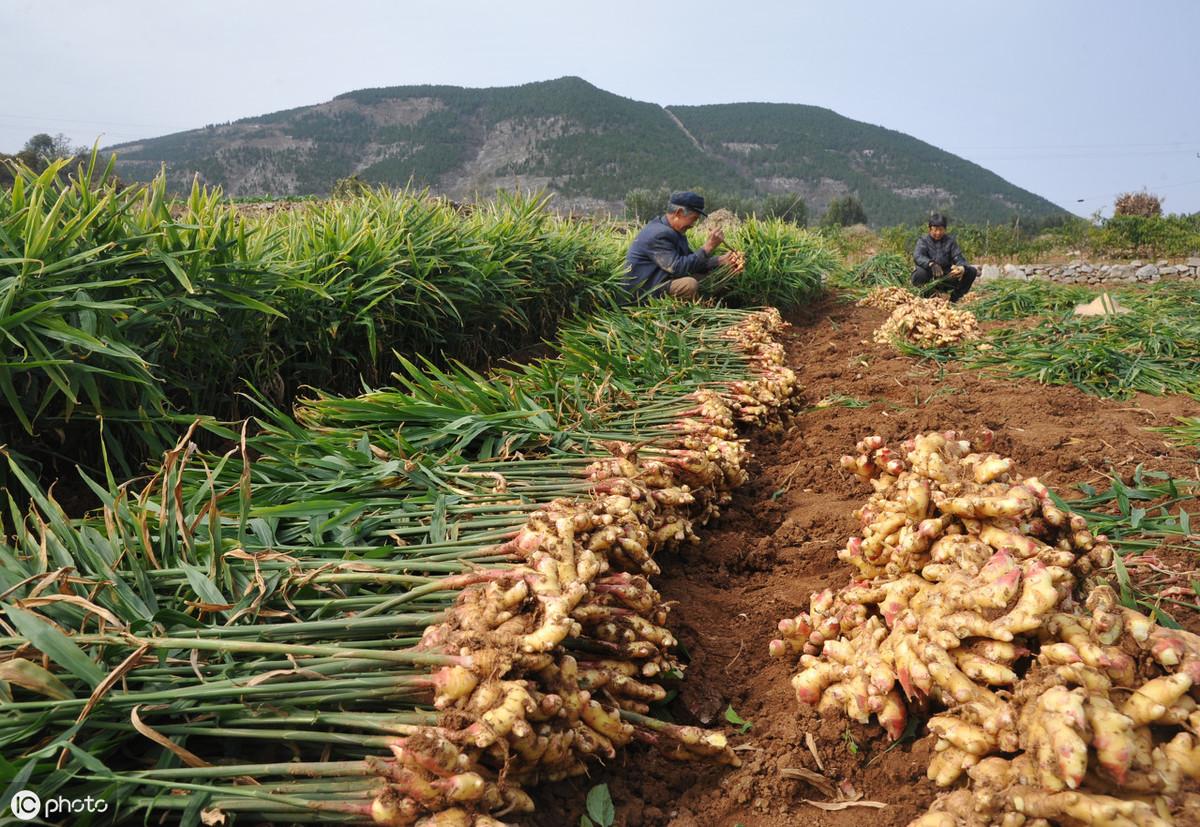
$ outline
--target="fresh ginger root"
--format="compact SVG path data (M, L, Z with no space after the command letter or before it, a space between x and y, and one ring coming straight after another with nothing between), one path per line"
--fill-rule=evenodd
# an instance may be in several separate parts
M798 702L865 723L874 718L895 738L910 715L928 712L927 728L936 738L927 776L946 787L967 776L967 787L944 795L915 824L924 827L1049 827L1053 825L1166 825L1197 800L1184 798L1200 778L1200 636L1163 628L1121 604L1112 588L1092 581L1113 562L1113 549L1104 536L1091 534L1084 519L1059 506L1040 480L1020 477L1010 459L975 447L955 432L921 434L892 449L878 436L865 437L840 465L874 490L856 514L862 528L838 554L852 569L853 579L843 588L814 594L808 610L780 623L781 638L770 645L772 655L799 658L793 685Z
M978 320L970 311L958 308L943 297L924 298L897 287L876 287L858 304L880 307L891 310L891 316L874 332L874 340L882 345L900 339L932 347L942 346L980 338Z

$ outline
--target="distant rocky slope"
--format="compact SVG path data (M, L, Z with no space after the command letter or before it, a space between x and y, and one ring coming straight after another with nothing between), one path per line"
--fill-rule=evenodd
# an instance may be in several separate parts
M574 77L513 87L478 89L444 86L391 87L350 92L323 103L115 146L122 178L148 180L164 165L173 187L187 188L196 175L236 196L326 194L337 179L355 175L371 183L416 184L461 200L507 188L544 189L558 194L558 204L581 209L618 209L625 194L633 188L692 188L746 196L785 192L803 195L811 214L819 214L834 196L856 194L874 225L916 220L935 207L948 208L958 220L978 222L1062 214L1063 209L968 161L899 132L847 119L828 109L794 104L744 103L666 108L617 96Z

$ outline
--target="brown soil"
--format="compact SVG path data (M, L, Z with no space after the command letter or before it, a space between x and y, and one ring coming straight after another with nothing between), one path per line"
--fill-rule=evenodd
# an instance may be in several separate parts
M691 656L685 683L669 710L679 722L712 724L736 732L723 718L728 705L753 726L745 735L732 735L744 765L734 768L673 763L638 745L625 750L608 766L595 769L590 776L540 788L535 795L539 811L525 823L545 827L578 826L589 788L607 782L615 803L618 827L744 827L904 825L925 809L937 791L924 776L933 740L925 731L891 749L878 727L858 725L799 708L790 689L791 663L766 656L778 619L803 611L813 590L844 585L849 574L834 554L856 527L851 513L870 493L839 468L838 461L862 437L876 432L895 443L917 432L955 428L974 434L985 427L996 432L995 451L1016 458L1019 468L1067 496L1074 482L1106 483L1106 474L1117 473L1127 481L1137 465L1193 478L1197 472L1195 452L1172 448L1146 427L1171 423L1176 416L1197 413L1194 401L1140 396L1130 401L1103 401L1071 388L1050 387L919 364L871 341L871 334L887 314L829 299L796 319L784 338L807 408L782 430L753 434L751 478L719 521L703 532L702 543L662 561L665 571L657 583L666 600L677 601L671 625ZM827 798L805 782L783 777L785 767L819 768L805 741L812 733L828 779L850 783L864 799L886 803L885 809L854 808L827 813L802 802ZM813 405L836 396L870 403L866 408ZM1159 554L1163 565L1187 566L1189 561ZM1197 617L1176 615L1187 627L1200 629Z

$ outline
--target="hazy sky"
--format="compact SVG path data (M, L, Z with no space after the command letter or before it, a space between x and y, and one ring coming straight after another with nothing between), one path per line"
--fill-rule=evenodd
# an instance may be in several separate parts
M900 3L895 0L792 2L533 2L310 0L154 0L0 0L0 78L0 151L15 151L35 132L64 133L79 143L116 143L326 100L357 88L426 83L496 87L575 74L622 96L664 104L770 101L821 105L856 119L900 130L990 168L1011 181L1083 215L1107 207L1118 192L1146 188L1164 197L1168 212L1200 212L1200 63L1196 55L1200 5L1194 0L1006 0L1002 2Z

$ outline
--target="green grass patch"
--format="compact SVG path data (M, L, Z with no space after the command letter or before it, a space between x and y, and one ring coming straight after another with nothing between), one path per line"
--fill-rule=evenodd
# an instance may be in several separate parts
M995 330L987 340L949 348L933 349L901 342L898 349L911 357L943 363L958 359L965 367L984 369L997 376L1028 378L1046 384L1071 385L1097 397L1126 399L1138 391L1156 395L1179 394L1200 398L1200 320L1193 311L1200 299L1200 289L1192 285L1165 285L1149 290L1124 290L1116 296L1131 312L1114 316L1082 317L1063 313L1048 315L1033 326ZM999 292L989 307L997 315L1015 314L1029 310L1051 312L1050 308L1070 305L1075 297L1062 289L1023 288L1019 295L1008 297Z
M1170 549L1200 560L1200 538L1188 512L1180 506L1195 502L1200 492L1200 481L1193 479L1177 479L1164 472L1146 469L1138 464L1128 485L1114 475L1103 490L1085 483L1075 486L1083 496L1066 502L1070 509L1086 518L1091 533L1107 535L1117 555L1114 574L1123 603L1129 607L1152 613L1158 623L1178 627L1170 612L1177 608L1200 612L1200 590L1195 597L1181 593L1181 589L1194 588L1191 584L1181 586L1178 575L1151 562L1151 554L1156 551ZM1147 555L1145 563L1138 558ZM1055 497L1060 506L1065 502Z
M1177 425L1150 429L1165 434L1176 444L1200 449L1200 417L1180 417Z

